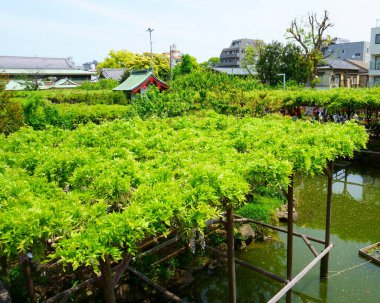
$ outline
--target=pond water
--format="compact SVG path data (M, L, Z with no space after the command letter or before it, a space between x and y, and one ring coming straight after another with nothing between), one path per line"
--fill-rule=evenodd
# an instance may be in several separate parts
M380 169L363 166L336 166L334 170L331 241L336 244L330 254L329 271L329 278L321 283L319 277L319 263L295 286L293 293L293 302L358 302L375 303L380 302L380 267L359 256L358 249L380 241ZM324 234L327 184L327 178L322 176L313 177L303 176L297 176L295 180L295 196L298 202L297 207L299 217L294 226L295 231L315 237L324 238ZM264 243L253 243L242 251L237 252L237 257L271 271L284 277L286 276L286 233L270 232L273 239ZM190 290L189 302L195 302L224 303L228 301L228 290L227 269L225 265L214 270L204 271L196 274L194 282ZM237 302L266 302L282 288L281 284L237 265ZM314 257L302 239L294 237L294 248L293 276L300 272ZM322 245L315 243L316 250L322 251Z

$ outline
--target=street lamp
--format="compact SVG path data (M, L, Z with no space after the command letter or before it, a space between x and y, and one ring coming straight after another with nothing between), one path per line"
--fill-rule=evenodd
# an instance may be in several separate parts
M286 87L286 77L285 73L276 74L279 76L283 76L283 88L285 91Z
M151 68L153 71L153 59L152 46L152 42L151 35L154 30L153 28L148 28L147 31L149 32L150 38L150 44L151 60Z

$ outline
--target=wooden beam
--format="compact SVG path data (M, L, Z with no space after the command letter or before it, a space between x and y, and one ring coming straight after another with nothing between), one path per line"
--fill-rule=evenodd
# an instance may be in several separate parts
M230 204L227 208L227 216L226 214L227 222L226 226L227 236L227 241L228 273L228 283L229 303L236 303L236 280L235 263L234 240L234 231L233 212L233 208Z
M236 258L235 257L235 262L238 264L258 273L259 273L272 279L283 284L287 284L289 281L283 278L263 269L255 266L251 264ZM206 249L219 255L227 259L227 254L212 247L206 245Z
M326 218L325 239L325 249L330 243L330 238L331 220L332 198L332 194L333 172L333 162L329 161L327 169L327 174L328 178L327 187ZM320 278L322 279L327 278L328 274L328 268L329 254L325 254L327 255L322 259L320 269Z
M178 255L186 250L186 247L183 247L179 249L170 254L159 260L151 264L150 266L154 266L158 264L162 263L168 260L173 257L177 256Z
M308 246L310 250L311 250L315 257L317 257L319 254L316 250L312 245L310 241L308 240L307 236L303 235L302 234L302 238L304 241Z
M288 229L287 238L287 278L289 281L292 279L292 275L293 253L293 214L294 202L293 197L294 179L294 175L293 173L290 177L290 183L288 187L287 197L288 207L288 214L287 231ZM290 303L292 302L291 295L291 289L287 294L287 302Z
M172 238L151 249L144 252L139 255L139 257L142 257L155 252L173 244L179 241L181 238L180 236L176 236Z
M141 279L149 285L153 287L162 293L164 296L173 301L176 302L184 303L184 300L183 300L177 296L160 285L156 283L140 272L128 265L127 268L128 272L129 271Z
M268 303L275 303L279 301L291 288L295 286L295 284L299 282L326 254L328 254L330 250L334 247L334 244L329 244L328 247L323 250L319 256L315 258L297 275L285 286L270 300L269 299Z
M249 222L260 225L265 227L270 228L274 230L286 233L288 233L289 232L285 229L275 226L268 224L256 220L240 217L242 216L234 215L235 217L245 219L245 221L239 221L239 223L245 222ZM309 240L313 241L318 243L325 244L325 241L321 239L315 237L309 236L307 236ZM301 238L302 236L302 234L297 232L293 232L293 235Z

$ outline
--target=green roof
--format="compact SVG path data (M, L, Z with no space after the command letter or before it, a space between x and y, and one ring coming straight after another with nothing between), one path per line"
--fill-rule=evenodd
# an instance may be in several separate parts
M127 79L118 86L112 90L117 91L132 91L136 89L137 88L151 77L154 77L156 81L161 83L162 84L166 87L168 86L162 81L156 77L151 69L147 69L149 70L145 70L133 71Z

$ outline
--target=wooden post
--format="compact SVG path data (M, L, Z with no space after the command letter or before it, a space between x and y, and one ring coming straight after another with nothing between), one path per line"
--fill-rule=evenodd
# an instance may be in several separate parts
M334 246L335 245L331 244L319 254L318 257L314 258L302 271L298 274L286 285L273 297L267 302L270 303L275 303L279 301L285 294L289 292L289 290L293 287L320 261Z
M8 256L4 255L0 257L0 261L2 269L2 275L4 276L8 276L8 270L7 257Z
M333 163L331 160L328 164L327 171L328 180L327 185L327 197L326 218L325 240L325 248L327 248L330 244L330 240L331 218L332 196L333 169ZM327 278L328 274L328 266L329 254L326 254L324 258L321 260L320 273L320 278L322 279Z
M101 278L100 280L103 297L105 303L114 303L116 302L115 297L113 285L113 281L111 273L110 260L108 254L103 261L103 258L99 258L99 266L101 273Z
M287 230L288 228L287 239L287 278L290 282L292 279L292 274L293 252L293 206L294 208L293 198L294 174L293 176L293 173L290 177L290 183L288 187L287 199L288 205L288 225ZM291 296L291 291L290 289L287 293L287 302L291 302L292 301Z
M26 282L26 286L28 293L29 301L32 303L36 302L34 287L33 282L31 269L30 264L30 262L27 256L23 254L20 254L20 262L22 267Z
M233 209L231 205L230 205L228 206L227 207L227 220L226 229L227 233L228 259L228 281L229 303L236 303L236 278L235 267L234 244L234 234Z

